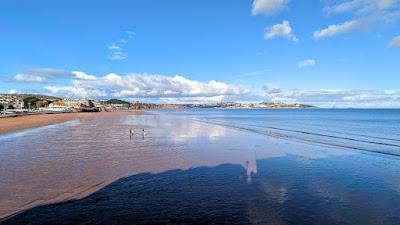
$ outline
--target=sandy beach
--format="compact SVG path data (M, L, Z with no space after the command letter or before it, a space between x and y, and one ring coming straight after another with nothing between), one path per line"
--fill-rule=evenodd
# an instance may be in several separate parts
M96 116L119 115L140 115L145 113L141 111L124 112L124 111L116 112L110 112L88 113L74 113L52 114L47 114L27 115L12 117L0 118L0 135L21 130L38 127L54 124L65 122L71 120L82 118L90 116Z

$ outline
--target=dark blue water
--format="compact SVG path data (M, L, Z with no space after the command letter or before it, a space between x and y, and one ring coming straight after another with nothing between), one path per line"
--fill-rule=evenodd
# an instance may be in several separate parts
M194 119L229 127L246 130L260 134L318 144L348 148L365 151L394 155L400 155L400 109L264 109L194 109L192 110L174 110L156 111L156 113L184 116Z

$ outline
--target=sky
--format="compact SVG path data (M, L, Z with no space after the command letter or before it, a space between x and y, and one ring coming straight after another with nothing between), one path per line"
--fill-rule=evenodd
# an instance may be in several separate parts
M400 0L190 0L123 0L104 1L52 0L30 1L1 0L0 8L0 93L39 93L68 98L108 99L116 98L134 101L165 103L202 103L228 101L245 102L298 102L323 107L400 108Z

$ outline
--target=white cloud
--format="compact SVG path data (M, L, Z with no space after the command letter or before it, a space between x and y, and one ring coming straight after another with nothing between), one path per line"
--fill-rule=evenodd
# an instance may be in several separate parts
M42 83L47 82L47 79L45 77L36 75L24 74L18 74L14 76L13 79L15 82L28 83Z
M381 93L378 94L374 93L372 94L368 93L365 93L361 94L354 94L349 96L345 96L342 98L344 101L353 102L365 102L378 101L391 100L395 100L395 97L389 94Z
M126 98L177 98L208 97L238 95L249 92L243 88L217 81L201 82L187 79L181 76L148 75L144 74L136 74L120 75L113 73L100 77L98 77L75 71L74 74L80 74L79 78L86 77L91 79L74 79L71 86L46 86L45 90L52 94L74 97L93 97L110 96Z
M17 90L13 89L12 89L10 90L9 90L8 94L17 94L18 93Z
M110 55L109 54L109 59L112 60L125 60L127 57L128 59L128 55L122 52L118 51L112 51Z
M346 0L344 1L343 1L333 5L329 5L325 7L325 11L330 14L347 13L354 13L357 15L364 15L372 12L389 10L394 8L398 6L398 4L397 0Z
M261 70L249 72L241 74L236 75L235 77L242 78L248 77L263 76L261 75L266 74L264 73L271 70L268 69L263 69L265 70Z
M390 90L357 90L347 89L343 90L339 89L323 89L309 90L287 89L282 89L273 85L268 84L263 86L265 91L261 92L249 92L245 94L228 96L223 96L222 101L253 102L295 102L313 105L320 107L344 107L342 108L353 107L357 108L364 107L400 107L400 91Z
M135 35L135 33L131 31L126 31L127 37L128 38L124 38L119 41L121 44L125 44L129 42L129 41L134 39Z
M306 59L308 60L303 60L298 62L297 64L298 68L303 68L315 65L316 63L317 62L313 59Z
M260 92L252 91L242 87L212 80L211 81L203 82L188 79L182 76L169 76L153 74L137 74L133 73L125 75L121 75L113 73L102 76L89 75L83 72L77 71L73 71L75 75L70 85L66 86L44 86L46 93L62 97L79 98L120 98L133 101L137 100L146 102L165 103L205 103L226 101L249 102L296 102L324 107L400 107L400 91L396 90L348 90L328 89L308 90L284 89L272 84L264 84L262 87L264 91ZM313 64L309 62L305 64Z
M333 36L350 31L355 29L359 27L359 22L357 21L349 21L342 24L339 24L331 25L324 29L315 31L314 34L314 38L317 39Z
M356 30L366 29L371 27L378 22L382 22L386 23L397 20L400 16L400 6L399 1L395 0L347 0L345 1L324 1L328 4L325 8L325 12L329 14L348 14L353 18L349 20L339 24L334 24L327 27L323 29L318 30L314 32L314 36L316 39L333 36Z
M120 46L113 44L111 45L109 45L108 48L109 50L114 51L122 51L123 50Z
M32 74L39 75L51 78L67 78L71 77L72 74L63 70L51 68L29 68L31 69L27 69L24 73L28 74Z
M329 89L309 90L283 89L275 85L266 83L262 87L264 91L252 91L244 87L229 84L214 80L202 82L188 79L182 76L169 76L154 74L142 74L132 73L124 75L113 73L102 76L91 75L81 71L77 71L67 72L60 70L45 68L38 68L25 71L25 73L17 75L14 78L20 82L37 82L42 83L58 78L66 78L71 79L70 85L45 85L43 94L55 95L60 97L79 98L93 98L97 99L118 98L133 101L139 100L143 102L166 103L204 103L228 101L245 102L296 102L324 107L400 107L400 90L345 90ZM316 64L315 59L307 59L299 62L298 66L302 68ZM10 90L10 93L16 93L16 90Z
M113 98L115 97L133 101L136 100L148 102L171 103L199 103L229 101L246 102L296 102L324 107L400 107L400 90L345 90L329 89L309 90L283 89L272 84L266 84L262 86L263 91L259 92L250 90L246 88L213 80L204 82L188 79L182 76L169 76L154 74L137 74L133 73L125 75L121 75L113 73L102 76L91 75L80 71L67 72L59 70L38 68L25 72L30 75L16 75L16 80L27 82L41 82L48 81L42 79L50 79L60 77L68 77L71 81L70 85L47 85L43 87L46 94L56 95L60 97L81 98ZM304 65L308 65L313 64L312 59L305 60ZM40 72L44 77L39 78L34 75ZM11 90L10 93L15 93L15 90Z
M58 79L69 78L74 77L72 73L61 70L49 68L30 68L32 69L28 69L22 73L20 73L16 75L11 79L13 82L30 83L44 83L50 81L48 80Z
M82 98L87 98L106 97L107 93L103 91L91 89L81 87L63 86L65 87L53 86L45 86L44 88L48 93L61 95L65 97Z
M255 15L263 14L267 15L271 15L276 13L284 9L289 1L287 0L255 0L253 1L252 10L252 14Z
M298 38L292 34L292 29L289 22L288 21L284 21L280 24L276 24L271 27L265 29L265 33L266 31L264 38L267 39L271 39L277 37L285 37L295 42L298 42Z
M279 87L272 84L265 84L261 87L265 90L266 93L270 94L274 94L281 93L282 91L280 87L279 89Z
M351 90L329 89L321 89L317 90L282 90L276 93L260 93L259 95L264 101L281 102L297 102L314 105L321 107L330 107L334 106L339 107L400 107L400 92L392 90Z
M131 40L133 40L136 34L134 32L130 31L126 31L127 35L128 35L128 39Z
M73 71L72 74L74 74L76 79L85 80L95 80L96 78L95 76L87 74L83 72L79 71Z
M395 37L394 37L391 41L389 45L389 47L394 48L400 48L400 35Z
M134 39L135 33L130 31L126 31L126 37L123 38L118 41L118 44L113 43L113 44L108 45L107 47L110 52L109 53L108 59L113 60L124 60L128 58L128 54L126 54L121 46L121 45L125 45L128 44L129 41Z

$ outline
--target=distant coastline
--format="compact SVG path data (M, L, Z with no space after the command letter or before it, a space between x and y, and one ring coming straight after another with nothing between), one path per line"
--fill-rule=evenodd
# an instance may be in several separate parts
M274 102L249 103L229 102L208 103L196 104L171 104L145 103L137 101L133 102L117 99L102 100L90 99L63 99L58 97L32 94L0 94L0 111L4 114L14 114L43 113L88 112L131 110L146 110L169 109L184 109L207 108L218 108L241 109L270 109L281 108L292 109L315 108L316 106L298 103Z

